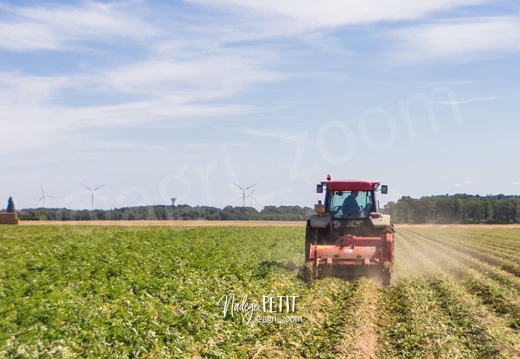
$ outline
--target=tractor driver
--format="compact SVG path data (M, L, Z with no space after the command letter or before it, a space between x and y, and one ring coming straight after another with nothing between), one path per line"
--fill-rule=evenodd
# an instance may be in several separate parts
M344 217L358 217L360 213L360 208L356 200L356 199L358 195L358 191L353 190L351 193L344 201L342 207L342 212Z

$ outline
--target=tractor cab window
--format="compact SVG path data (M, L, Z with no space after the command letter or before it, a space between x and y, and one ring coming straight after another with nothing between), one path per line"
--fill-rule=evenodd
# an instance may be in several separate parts
M331 191L329 194L328 211L333 214L334 218L364 218L368 216L369 212L373 211L372 191Z

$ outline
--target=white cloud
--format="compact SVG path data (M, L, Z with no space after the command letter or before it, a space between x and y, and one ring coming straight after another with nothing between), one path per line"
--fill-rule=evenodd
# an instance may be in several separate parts
M374 22L387 21L417 19L436 11L446 10L462 6L468 6L486 2L481 0L427 0L423 1L403 0L390 1L380 0L357 1L351 0L325 0L321 1L309 0L250 0L246 2L239 0L191 0L191 2L200 3L210 6L232 8L238 11L242 10L247 12L272 16L276 15L295 22L289 25L299 24L302 29L330 28L350 24L370 23ZM286 26L287 31L291 27Z
M35 24L26 22L28 23L0 23L0 48L15 51L34 50L38 49L43 50L50 50L59 48L61 44L56 34L46 26L42 24Z
M134 102L118 105L77 108L53 106L44 103L21 105L0 103L0 109L2 116L0 123L2 130L3 145L0 149L0 153L4 154L32 149L42 145L58 144L64 146L80 141L92 141L90 131L102 128L122 128L134 125L145 125L149 128L159 128L163 127L174 128L201 126L201 118L227 117L252 111L250 107L242 105L200 105L176 104L163 99L157 99L149 102ZM88 148L96 147L96 143L88 143Z
M71 45L76 41L83 40L95 40L105 42L109 39L117 37L132 38L133 40L146 38L156 33L155 27L142 21L131 11L126 11L123 4L107 4L92 2L84 2L79 6L49 5L38 7L25 7L3 6L2 8L9 18L0 23L0 48L15 51L46 50L69 50Z
M453 58L463 60L475 60L475 56L498 56L501 52L520 51L520 17L503 17L495 17L464 19L459 19L424 25L410 27L393 32L393 37L397 38L401 44L395 51L399 59L406 61L418 61L432 59L448 59Z
M160 58L111 69L102 76L104 83L121 91L132 93L163 94L175 95L181 101L195 101L225 98L242 90L248 85L253 83L277 81L283 78L281 74L266 69L270 62L268 55L260 50L255 50L247 48L195 54L188 60L180 59L175 56L164 56Z
M58 141L56 134L65 128L71 123L69 118L61 116L60 111L47 104L71 79L64 76L49 78L25 75L18 73L12 73L0 72L0 110L2 114L0 121L5 145L0 149L0 153L7 153L22 149L37 147L39 145L51 143Z
M252 105L227 102L229 98L255 83L277 81L283 78L281 74L268 68L276 61L270 50L248 46L222 48L228 34L219 29L213 33L211 24L194 29L177 28L182 34L172 37L164 27L161 33L152 25L137 17L142 15L125 7L124 2L114 5L86 2L76 7L58 5L30 8L1 6L0 10L8 13L8 21L0 24L0 49L23 51L47 49L66 51L73 55L80 41L98 39L114 44L114 37L129 37L131 42L152 36L147 44L148 53L139 53L125 64L101 67L91 58L84 59L83 71L64 76L37 76L25 74L20 71L0 72L0 105L2 133L8 140L1 153L32 149L47 144L77 141L80 136L87 139L89 131L98 128L120 128L142 124L171 128L198 126L214 117L227 118L256 111ZM118 48L106 50L120 57ZM84 102L82 97L89 97L92 105Z
M106 52L122 57L119 46L124 50L124 45L113 39L126 38L130 42L146 40L147 53L132 54L126 63L102 67L92 59L85 59L83 68L90 69L67 76L31 76L18 72L0 73L0 105L6 136L10 138L11 148L25 149L44 144L70 140L70 134L79 134L94 128L120 127L141 124L178 128L202 123L209 118L235 116L256 111L253 105L235 103L231 98L258 83L275 82L285 79L287 70L274 70L283 60L283 47L270 43L236 43L247 39L313 30L318 38L311 37L311 47L320 45L320 30L347 24L417 18L435 11L478 3L470 0L416 2L400 0L391 4L382 0L359 3L327 0L319 3L312 1L251 1L246 3L235 0L218 0L210 4L209 0L194 0L209 6L231 7L238 12L245 11L245 16L229 15L237 26L226 23L228 14L208 22L184 27L176 26L159 28L145 18L152 13L149 8L146 14L139 12L140 2L106 4L93 2L83 2L78 5L44 5L33 7L2 6L5 21L0 24L0 49L23 51L47 49L65 51L71 54L85 41L105 41L116 46ZM250 131L251 135L278 138L288 137L282 133ZM96 106L88 106L82 103L82 95L88 92ZM76 104L67 103L69 90L80 95L70 94ZM332 42L326 46L340 47L340 43ZM109 101L110 105L100 105Z
M79 76L74 78L65 75L48 77L30 75L24 74L18 71L12 72L0 72L0 85L1 103L7 103L7 102L23 104L25 105L30 104L39 103L52 100L64 87L71 86L81 86L84 82Z
M80 134L86 141L91 139L85 132L99 128L119 128L142 124L173 128L197 126L206 119L218 117L229 117L254 111L252 106L237 104L194 103L188 98L177 99L175 94L164 93L151 96L146 100L122 102L114 105L76 106L61 104L56 101L62 93L87 85L96 87L101 93L105 90L101 89L103 74L70 76L31 76L18 73L0 73L0 124L4 140L0 153L8 153L32 149L44 145L60 143L60 147L78 141ZM191 118L190 122L185 120Z
M500 56L505 53L520 50L520 18L513 16L462 18L435 21L428 18L435 14L440 14L439 18L448 11L491 2L490 0L424 1L399 0L390 2L382 0L356 1L327 0L319 2L308 0L287 0L283 1L269 0L251 0L246 2L238 0L189 0L189 2L220 8L233 24L231 29L224 26L215 27L222 37L222 43L245 40L284 38L295 39L317 51L328 53L336 53L337 58L355 55L345 43L338 42L331 32L340 27L380 23L396 22L400 27L382 32L373 32L369 42L381 38L390 54L385 54L386 62L396 58L400 62L420 62L426 60L453 59L471 61ZM424 25L409 25L403 21L423 20L431 22ZM323 51L324 43L328 47Z

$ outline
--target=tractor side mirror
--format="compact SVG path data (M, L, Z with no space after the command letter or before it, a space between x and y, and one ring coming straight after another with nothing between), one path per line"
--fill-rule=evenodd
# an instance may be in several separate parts
M317 186L316 192L319 193L323 193L323 185L319 184Z
M388 192L388 185L382 185L381 188L381 193L383 194L387 194Z

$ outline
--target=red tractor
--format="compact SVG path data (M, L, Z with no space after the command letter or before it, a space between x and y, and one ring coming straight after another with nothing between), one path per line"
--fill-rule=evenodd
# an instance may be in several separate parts
M325 193L325 204L319 201L315 208L316 214L312 215L307 222L306 232L305 267L304 274L305 280L309 283L316 278L329 275L347 277L367 276L381 278L383 285L389 285L393 269L394 255L394 226L389 215L381 213L376 198L376 192L385 194L389 191L386 185L381 186L380 182L367 180L349 179L333 180L329 174L326 180L317 185L317 193Z

